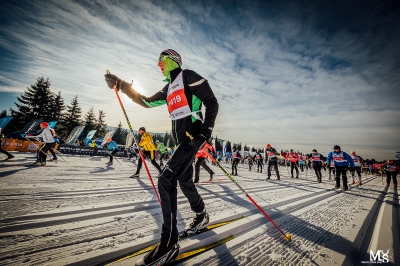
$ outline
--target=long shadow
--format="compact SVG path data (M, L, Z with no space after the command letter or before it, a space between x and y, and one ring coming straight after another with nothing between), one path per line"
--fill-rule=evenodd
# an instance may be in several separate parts
M116 170L111 166L106 166L106 168L101 167L97 167L97 170L89 172L90 173L98 173L107 172L112 170Z
M0 174L0 178L5 177L11 175L12 175L21 171L24 171L29 169L31 168L23 168L21 169L13 170L5 171L1 171Z

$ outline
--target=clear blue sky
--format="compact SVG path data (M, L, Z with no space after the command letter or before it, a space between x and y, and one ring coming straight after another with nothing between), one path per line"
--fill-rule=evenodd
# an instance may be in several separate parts
M208 80L221 105L213 134L233 142L262 147L269 142L278 149L293 149L308 152L315 148L324 153L329 152L334 144L339 144L346 151L356 150L361 156L379 159L393 158L395 151L400 150L400 70L400 10L398 1L171 1L21 1L4 1L0 7L0 110L12 108L17 97L40 76L50 79L53 92L61 91L67 105L76 94L85 113L92 107L106 111L106 123L114 127L121 121L127 127L115 96L106 86L103 75L107 69L127 81L134 81L134 87L148 97L163 87L163 77L157 66L157 58L162 50L172 48L182 55L184 68L190 68ZM153 132L165 132L171 129L167 108L144 109L122 98L134 128L144 126Z

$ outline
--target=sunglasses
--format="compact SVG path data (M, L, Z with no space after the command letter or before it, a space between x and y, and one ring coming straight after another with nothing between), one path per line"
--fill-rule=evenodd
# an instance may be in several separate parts
M169 57L170 58L175 57L173 58L178 58L178 57L171 55L160 55L159 59L158 60L159 63L164 62L162 61L166 61L164 60Z

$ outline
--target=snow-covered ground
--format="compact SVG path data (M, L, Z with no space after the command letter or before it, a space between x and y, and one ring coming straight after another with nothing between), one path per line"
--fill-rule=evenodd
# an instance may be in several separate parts
M328 178L327 172L323 172L323 183L317 183L315 175L310 171L299 179L290 179L286 168L280 167L281 181L277 181L274 175L266 182L266 173L249 172L246 165L239 165L237 181L268 214L285 233L290 233L293 241L289 243L233 183L216 166L210 166L216 173L216 182L202 182L197 189L204 199L211 223L246 216L242 219L181 242L181 252L215 241L225 236L235 236L229 242L182 262L186 265L360 265L370 261L370 249L376 254L378 250L389 251L388 257L391 262L400 265L399 227L400 217L398 201L398 192L384 187L381 177L363 176L363 184L361 188L351 184L349 192L339 193L331 190L334 186ZM144 168L139 179L127 178L136 170L136 165L126 159L119 159L122 165L115 161L113 166L106 167L107 157L70 156L56 163L50 161L46 167L25 167L26 164L33 161L34 154L14 153L15 159L0 163L0 265L63 265L68 264L83 265L100 264L149 244L158 242L162 220L161 210ZM182 231L194 216L184 195L178 190L178 229ZM138 256L115 264L120 265L133 265ZM208 175L202 168L200 181L208 181ZM157 185L155 169L148 164Z

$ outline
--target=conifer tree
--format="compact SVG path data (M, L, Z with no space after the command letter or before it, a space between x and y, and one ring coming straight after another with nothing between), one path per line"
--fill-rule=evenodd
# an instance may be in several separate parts
M81 139L84 139L90 131L95 129L97 123L93 107L91 107L84 117L84 121L85 128L81 136Z
M64 138L67 138L70 132L77 126L81 125L82 123L81 117L82 115L82 111L79 105L78 100L78 96L76 95L71 102L71 103L70 107L69 105L67 106L65 115L64 115L61 127L60 136Z
M107 126L105 122L105 113L101 110L99 110L99 114L97 120L97 122L95 128L97 130L96 135L98 137L104 137L107 131Z
M50 90L50 83L48 78L44 80L44 77L39 77L34 85L32 85L19 97L17 97L17 101L15 104L17 108L16 110L11 108L10 110L13 117L12 121L10 123L10 129L15 131L20 129L26 124L32 120L37 119L42 119L47 122L51 120L52 116L52 110L54 103L55 96Z

